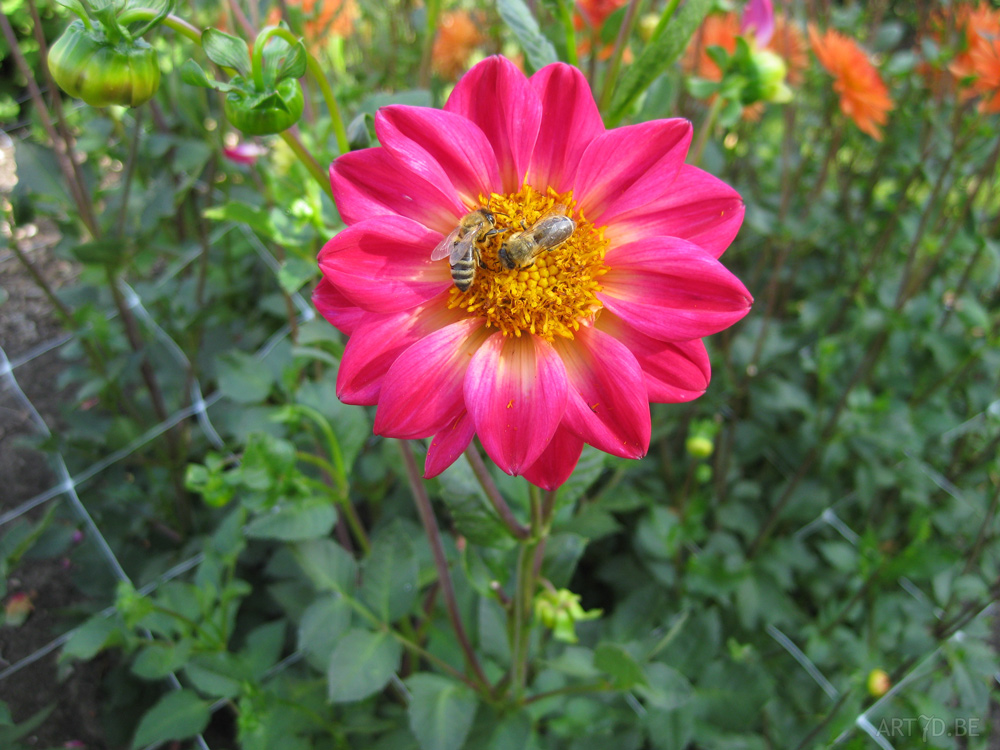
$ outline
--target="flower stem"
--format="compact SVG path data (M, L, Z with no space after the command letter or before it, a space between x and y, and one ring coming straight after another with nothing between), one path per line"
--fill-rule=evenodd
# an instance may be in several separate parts
M439 582L451 623L464 655L467 665L472 671L481 688L488 693L491 689L490 684L471 645L460 616L458 606L445 555L439 530L430 501L425 490L409 443L400 439L399 444L404 461L407 476L416 505L429 542L439 578Z
M639 6L644 0L631 0L626 10L624 18L620 27L612 57L611 64L605 75L599 108L602 112L606 110L610 103L617 80L623 55L626 48L628 39L631 34ZM597 50L592 48L592 54L596 54Z
M161 23L186 37L197 44L201 45L201 34L196 27L179 17L169 13ZM136 8L127 10L119 16L119 21L123 26L134 22L151 20L158 15L156 10L145 8Z
M322 68L314 56L307 51L306 56L308 70L319 87L330 114L332 124L339 151L342 154L351 151L345 127L336 98ZM285 28L271 27L275 30L270 32L272 36L278 36L293 45L300 41Z
M291 129L281 132L280 136L295 154L328 196L333 199L332 188L328 178L314 157L304 146L295 130Z
M709 134L714 127L717 118L722 106L722 97L716 96L701 126L694 146L691 153L690 164L696 166L700 164L702 154L708 138Z
M426 23L419 72L419 87L426 88L430 85L432 54L434 41L441 9L441 0L428 0L426 7Z
M518 521L504 499L490 476L486 465L475 446L471 444L465 449L465 455L476 478L501 520L513 536L521 541L530 538L530 531Z
M573 23L572 12L570 4L567 0L558 0L558 10L561 24L562 24L566 47L567 62L574 67L578 67L578 56L575 29Z
M529 483L531 514L531 537L523 542L518 555L516 573L516 587L513 604L512 671L511 680L514 700L520 700L527 681L531 634L531 621L533 610L533 600L538 578L554 502L555 493L548 493L543 501L541 489Z

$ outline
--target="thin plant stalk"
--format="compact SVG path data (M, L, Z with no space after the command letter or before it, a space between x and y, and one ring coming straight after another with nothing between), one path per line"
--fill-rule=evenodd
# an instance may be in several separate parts
M321 66L312 54L307 51L306 56L307 67L311 76L319 87L328 109L340 153L347 153L350 149L349 142L344 124L336 98ZM254 49L254 55L262 55L264 46L271 37L278 37L293 45L301 41L288 30L280 27L268 27L259 34L255 42ZM263 68L255 62L254 71Z
M530 531L519 522L504 499L490 476L484 461L475 446L470 444L465 451L466 458L476 478L497 514L508 530L517 539L524 540L530 537Z
M573 22L571 3L567 0L558 0L558 8L560 23L561 23L566 47L567 62L574 67L578 67L578 57L576 37L576 31Z
M281 137L308 171L329 197L333 198L332 188L329 179L314 157L303 144L297 132L297 128L293 128L280 133Z
M624 53L638 14L638 9L644 0L630 0L618 33L610 65L606 73L599 107L600 111L605 111L610 104L617 81ZM592 53L597 51L592 49Z
M722 97L716 96L710 107L708 112L703 120L690 156L689 163L694 166L700 164L703 151L710 133L714 127L719 113L722 107Z
M448 615L466 661L467 666L473 673L480 689L489 695L491 691L490 684L472 647L461 618L439 530L430 501L417 468L412 450L407 441L401 440L399 444L403 458L407 477L421 521L424 527L432 553Z
M421 88L428 88L430 84L431 74L432 53L442 4L440 0L428 0L426 7L426 19L418 79Z

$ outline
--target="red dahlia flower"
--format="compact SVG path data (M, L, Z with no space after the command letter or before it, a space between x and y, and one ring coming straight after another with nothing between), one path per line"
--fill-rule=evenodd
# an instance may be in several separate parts
M649 402L684 402L699 397L709 384L710 368L702 338L730 326L748 312L752 299L742 283L717 261L739 229L745 211L739 194L718 179L684 162L692 132L689 121L662 120L605 130L586 79L565 63L549 65L528 79L507 59L492 57L475 66L458 84L443 110L395 105L380 109L374 124L381 146L341 155L331 167L333 192L346 228L326 244L318 259L324 276L313 297L318 310L349 337L338 375L338 395L345 403L377 405L375 433L405 439L432 437L424 470L429 478L448 468L476 435L499 468L549 490L561 485L573 471L584 442L618 456L638 458L646 454L651 434ZM453 284L448 259L431 261L431 253L471 210L489 206L500 232L480 242L482 264L465 293ZM496 255L505 237L559 205L564 205L577 228L566 242L540 255L532 266L507 270Z

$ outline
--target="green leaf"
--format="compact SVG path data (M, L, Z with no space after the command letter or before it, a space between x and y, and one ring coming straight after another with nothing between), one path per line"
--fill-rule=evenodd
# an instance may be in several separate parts
M197 694L189 690L177 690L166 695L144 715L138 726L132 745L133 749L140 748L153 743L187 739L196 735L206 728L211 715L209 702L199 699Z
M245 78L249 76L251 69L251 64L249 50L246 42L239 38L213 28L209 28L202 33L202 44L206 54L211 61L222 67L236 70Z
M240 694L242 681L252 679L249 671L236 655L225 652L196 655L184 668L184 674L195 688L205 694L218 698L232 698Z
M233 201L219 206L215 206L204 210L203 214L205 218L217 221L231 221L246 224L257 233L268 237L272 235L274 230L267 211L240 201Z
M260 362L250 355L239 351L230 351L218 357L218 377L220 391L229 399L242 404L259 403L267 398L273 384L273 378L266 368L260 366Z
M542 34L537 21L532 15L530 9L523 0L498 0L497 7L500 16L510 29L521 45L531 66L537 70L547 65L559 61L553 44Z
M277 72L276 80L280 81L286 78L300 78L305 75L307 67L307 57L305 48L301 40L292 47L290 52L282 59Z
M543 565L543 575L557 588L568 586L578 562L586 547L588 541L583 537L574 533L559 533L551 536L545 550Z
M407 679L407 686L412 695L408 710L410 727L417 738L423 750L461 750L474 720L478 703L475 694L464 684L431 673L422 673Z
M273 666L279 659L285 641L286 627L286 620L277 620L258 627L247 635L246 644L240 653L256 679L260 680L265 672Z
M616 689L625 690L637 685L646 685L647 681L641 665L637 663L630 653L620 645L611 643L600 643L594 653L594 666L614 678Z
M498 723L492 735L487 750L524 750L529 747L533 747L533 729L530 715L524 710L507 716Z
M691 695L692 687L686 678L678 671L662 663L656 662L648 664L645 672L648 682L644 685L637 685L636 690L648 703L658 709L666 711L675 709L687 702Z
M323 669L328 665L337 642L350 626L352 609L342 596L327 595L314 601L302 616L298 631L298 648L304 652L310 664L319 669Z
M489 503L468 462L462 460L451 465L440 477L442 488L442 498L447 506L455 526L462 535L475 545L503 549L512 547L515 543L513 536L500 520L496 512Z
M69 639L63 648L60 659L75 658L83 660L91 659L109 643L118 630L118 624L113 620L102 615L95 615L73 631Z
M161 679L178 670L189 658L191 651L191 641L185 640L175 644L171 641L158 641L141 649L131 665L131 671L140 678L151 680Z
M712 5L712 0L688 0L670 21L653 37L635 62L625 70L615 89L611 104L609 120L613 123L618 121L632 104L652 83L657 77L667 70L684 51L692 35L701 23Z
M357 564L353 557L342 547L330 539L316 539L299 543L292 547L292 552L296 560L316 588L321 591L334 591L347 594L353 590L357 573Z
M298 504L278 507L275 511L254 518L247 526L245 532L248 537L292 541L320 538L329 534L337 520L334 505L321 500L321 504Z
M42 709L25 721L13 726L7 706L0 702L4 714L0 719L0 747L9 748L14 742L31 733L41 726L56 707L54 703Z
M348 632L335 648L328 666L328 699L333 702L352 702L361 700L382 689L396 671L402 654L402 646L387 633L356 629Z
M79 244L72 247L71 251L75 258L84 264L106 266L113 268L120 266L123 259L129 250L129 242L122 238L113 238L92 241Z
M419 573L417 556L410 537L400 524L394 523L382 531L373 541L371 551L365 562L359 596L384 623L393 622L409 612L419 593L418 577Z
M583 495L586 491L600 476L604 470L608 454L589 446L585 446L575 469L569 478L559 489L557 500L559 507L573 502Z

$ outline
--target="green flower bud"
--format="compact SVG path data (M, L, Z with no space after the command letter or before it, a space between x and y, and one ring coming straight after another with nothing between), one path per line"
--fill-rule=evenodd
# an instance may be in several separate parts
M891 687L891 681L889 676L884 670L876 668L869 673L866 683L867 690L871 696L879 698L886 694Z
M123 39L113 45L100 28L88 30L80 19L70 24L49 51L48 64L54 80L65 92L95 107L118 105L136 107L151 99L158 89L161 77L156 52L146 41L137 38L130 41Z
M227 94L224 106L226 117L232 125L247 135L268 135L282 132L298 122L304 110L304 98L298 81L293 78L287 78L279 82L275 91L263 93L251 93L241 87L245 86L239 76L235 76L231 82L236 88Z
M712 455L714 448L714 443L710 438L703 435L693 435L687 439L685 445L689 455L698 459L705 459Z
M762 50L754 49L751 58L759 89L759 99L763 101L781 103L790 101L792 97L792 92L785 83L787 68L785 61L777 54L769 50Z
M553 636L558 640L569 643L576 643L578 639L575 632L575 623L599 618L602 613L600 609L585 611L580 604L580 596L565 589L541 591L534 599L534 611L536 616L546 628L553 629Z

